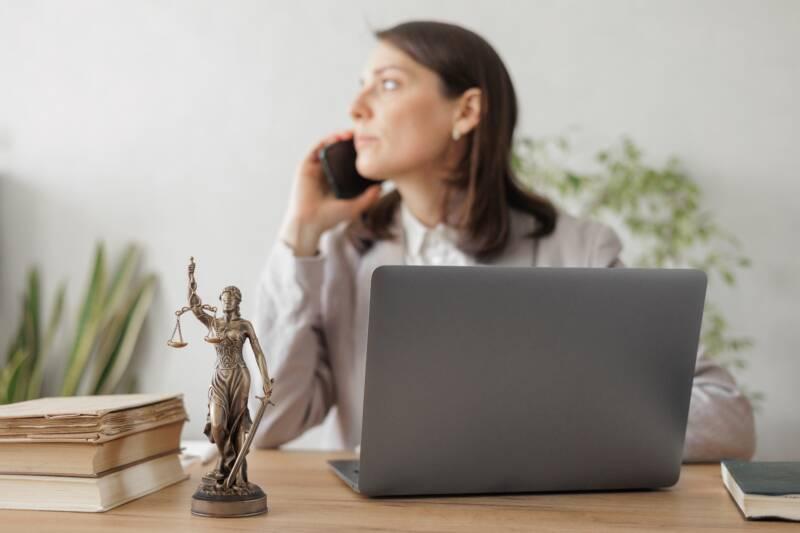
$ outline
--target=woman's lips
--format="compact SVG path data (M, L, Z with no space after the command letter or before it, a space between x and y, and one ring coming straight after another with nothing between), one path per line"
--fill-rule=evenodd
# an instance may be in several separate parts
M357 135L354 139L354 143L357 150L372 143L377 141L377 137Z

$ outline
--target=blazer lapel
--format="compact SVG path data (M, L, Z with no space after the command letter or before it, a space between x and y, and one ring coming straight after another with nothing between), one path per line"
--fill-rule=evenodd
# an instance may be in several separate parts
M366 321L370 298L371 280L374 270L383 265L401 265L405 263L403 233L399 228L395 227L396 238L389 240L378 240L373 244L373 248L363 255L357 269L355 284L356 288L356 297L359 304L360 312L356 319Z

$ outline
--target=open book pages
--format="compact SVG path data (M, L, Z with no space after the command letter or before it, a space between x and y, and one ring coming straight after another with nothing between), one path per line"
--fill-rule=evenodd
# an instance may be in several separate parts
M0 406L0 442L102 442L133 433L188 419L181 394L135 394L75 397L52 397Z

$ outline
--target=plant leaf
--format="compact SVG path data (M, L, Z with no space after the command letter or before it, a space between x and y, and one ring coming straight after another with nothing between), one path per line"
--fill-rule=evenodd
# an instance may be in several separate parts
M125 309L120 309L117 313L113 314L106 325L99 334L99 338L91 367L87 369L88 376L85 381L85 394L97 394L101 387L104 377L118 347L122 336L124 332L124 328L127 316Z
M31 375L39 357L40 343L39 296L40 291L39 276L36 267L29 270L23 318L24 330L23 346L27 354L23 364L16 369L12 391L11 401L19 401L27 398Z
M34 399L40 397L42 390L43 367L51 348L54 337L62 316L63 312L66 290L66 286L63 281L59 286L54 300L44 338L42 342L41 350L33 369L29 383L27 399Z
M13 402L16 391L19 374L20 369L25 362L28 356L28 351L23 347L19 347L11 356L5 367L0 372L0 404Z
M84 301L82 305L73 345L68 361L60 394L67 396L75 394L95 343L105 299L105 279L106 275L104 246L101 242L96 249L94 265Z
M143 325L155 294L156 277L150 274L142 282L138 288L135 296L125 314L125 322L115 350L111 356L98 383L96 392L110 394L115 390L129 364L141 329Z
M130 295L131 287L131 282L134 276L139 260L140 254L139 247L131 243L126 249L108 288L104 304L104 310L106 321L110 321L115 314L118 308L126 302Z

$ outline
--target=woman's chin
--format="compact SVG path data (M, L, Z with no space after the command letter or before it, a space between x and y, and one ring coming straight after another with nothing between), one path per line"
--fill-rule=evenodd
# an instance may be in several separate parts
M384 167L368 160L363 160L360 156L356 164L356 168L359 174L364 177L370 179L382 181L385 179Z

